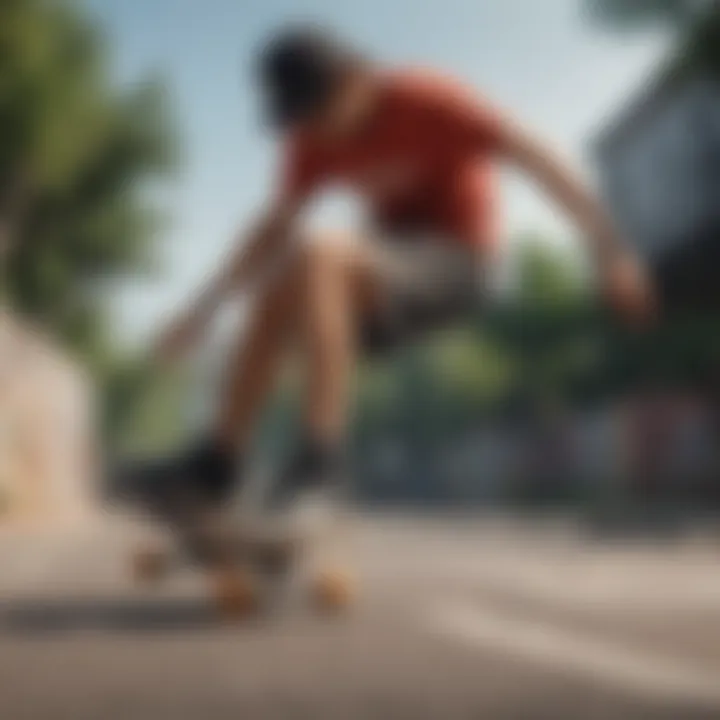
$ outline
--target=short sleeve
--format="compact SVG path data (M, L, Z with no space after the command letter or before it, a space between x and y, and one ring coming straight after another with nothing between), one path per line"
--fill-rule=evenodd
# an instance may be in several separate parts
M415 91L419 100L423 103L435 129L439 137L445 138L459 149L465 150L469 149L492 152L501 148L505 124L500 114L479 92L457 80L440 75L422 73L415 81Z
M476 93L471 93L461 88L455 89L448 89L446 100L448 115L453 122L457 124L457 132L467 137L468 142L476 143L486 150L497 150L501 144L503 123L499 115L482 96Z

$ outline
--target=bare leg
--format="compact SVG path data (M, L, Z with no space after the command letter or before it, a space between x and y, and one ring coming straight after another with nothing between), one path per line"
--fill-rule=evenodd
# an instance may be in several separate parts
M308 362L307 373L305 420L308 434L325 444L335 445L342 439L345 429L351 380L355 362L356 318L368 296L370 280L356 249L342 244L338 247L321 248L308 255L311 261L306 274L307 282L305 312L305 347Z
M375 262L367 247L318 242L293 254L276 281L256 303L249 331L229 363L219 411L210 435L177 454L126 468L130 491L175 523L182 514L196 511L185 506L188 495L206 500L214 507L229 498L242 474L242 456L265 400L273 387L290 341L300 338L307 362L306 429L287 476L291 493L294 479L306 477L326 478L325 469L335 468L342 457L340 442L344 431L350 377L353 369L356 318L376 305L378 285Z
M248 444L257 418L267 397L272 390L286 349L291 329L297 325L300 289L299 276L296 269L291 268L262 296L257 299L252 315L248 331L240 337L229 359L227 374L216 430L216 437L224 446L243 448Z
M243 336L228 368L228 378L216 429L218 440L229 445L243 447L247 444L262 406L273 386L290 341L297 332L304 334L303 350L307 353L308 391L306 401L306 416L310 432L321 440L335 441L342 435L353 362L354 327L357 315L373 303L374 287L368 253L355 246L319 241L299 250L276 283L257 303L248 334Z

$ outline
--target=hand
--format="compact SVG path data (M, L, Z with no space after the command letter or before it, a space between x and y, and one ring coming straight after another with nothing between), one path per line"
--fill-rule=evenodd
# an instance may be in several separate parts
M646 324L653 320L657 311L657 302L652 282L644 265L631 253L627 251L617 251L605 260L601 268L601 281L603 292L609 305L627 321L633 324Z
M204 315L197 311L190 311L173 320L160 334L154 344L152 353L155 358L164 362L169 362L178 359L188 352L198 342L207 321Z

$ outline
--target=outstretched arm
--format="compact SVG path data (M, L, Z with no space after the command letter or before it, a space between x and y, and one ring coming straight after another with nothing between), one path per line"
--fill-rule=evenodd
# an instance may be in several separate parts
M263 213L249 231L242 234L235 243L228 257L223 260L221 266L211 281L196 300L195 307L201 312L211 314L230 296L247 288L252 281L262 276L287 243L290 236L297 209L295 205L286 203L273 206L270 210Z
M510 122L503 120L497 133L497 146L500 153L536 181L541 188L564 209L586 237L591 255L598 270L601 286L608 300L619 312L633 320L646 320L654 310L654 300L650 282L643 266L629 247L622 241L605 209L569 167L551 149L524 130Z
M468 150L494 154L516 166L535 181L573 220L586 238L607 300L619 311L633 319L646 319L653 310L653 300L650 285L643 267L629 247L623 242L602 205L561 158L547 146L486 102L476 91L444 77L426 87L425 101L428 109L436 121L439 137L452 137L454 143L463 142Z
M156 354L164 358L170 358L188 349L200 335L222 303L233 294L247 289L250 283L263 278L292 236L295 220L322 182L322 173L315 161L314 148L306 143L302 137L294 135L287 138L285 142L278 192L270 206L260 217L249 233L245 233L236 241L233 249L216 274L186 311L162 333L156 347Z
M600 262L623 249L612 222L602 206L586 189L584 184L559 156L544 144L518 126L504 120L498 141L499 149L505 158L517 166L537 182L544 191L561 206L587 236L593 256Z
M249 231L240 236L218 270L188 307L160 335L155 347L156 354L163 358L168 359L180 354L191 346L197 339L223 303L236 293L246 289L251 282L265 274L291 237L293 224L299 209L299 203L285 200L277 203L264 213Z

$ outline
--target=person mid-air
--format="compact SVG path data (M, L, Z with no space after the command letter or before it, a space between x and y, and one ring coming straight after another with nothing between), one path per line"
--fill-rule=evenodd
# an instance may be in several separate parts
M343 471L349 385L356 358L364 353L378 353L442 327L475 307L494 272L500 239L499 203L495 193L496 166L508 162L533 179L581 230L607 302L630 319L643 320L651 310L652 294L644 269L620 238L602 206L550 148L492 106L485 97L451 78L424 68L384 68L329 33L313 27L291 27L276 34L263 48L258 59L258 81L267 105L267 118L282 143L283 169L265 208L203 291L162 333L156 348L166 359L192 346L223 302L252 287L255 295L250 324L229 361L215 418L202 437L176 455L148 465L148 472L197 491L198 497L221 505L241 481L256 422L275 380L284 354L291 348L305 353L305 411L300 441L277 485L279 502L292 502L308 488L331 488ZM331 186L347 188L363 201L369 218L365 228L315 236L302 229L301 214L312 198Z

